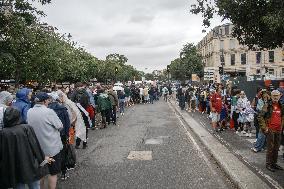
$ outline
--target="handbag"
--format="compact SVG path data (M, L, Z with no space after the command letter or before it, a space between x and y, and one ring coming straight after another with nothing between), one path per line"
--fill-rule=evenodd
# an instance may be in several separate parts
M66 152L65 157L65 166L68 168L74 168L76 164L76 155L75 150L73 145L69 144L67 144L65 154Z

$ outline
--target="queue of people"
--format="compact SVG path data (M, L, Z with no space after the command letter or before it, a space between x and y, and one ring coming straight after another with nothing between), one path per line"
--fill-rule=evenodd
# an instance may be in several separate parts
M193 112L198 111L203 114L207 113L208 117L211 121L212 127L214 132L221 132L227 129L233 130L236 134L250 138L251 138L253 129L255 130L256 136L255 141L251 149L255 153L262 151L266 148L267 153L266 164L266 168L273 172L284 169L277 164L278 153L282 144L282 151L280 151L283 161L284 159L284 138L283 134L284 122L284 90L280 88L276 90L271 90L260 87L258 88L255 96L252 101L248 100L244 91L235 87L225 86L216 84L214 85L206 85L199 87L190 86L185 88L181 87L177 89L177 97L180 108L189 112Z
M36 91L25 87L19 89L15 94L5 91L0 91L0 157L1 161L0 168L0 184L1 188L10 188L23 189L27 186L31 189L44 189L46 185L50 189L55 189L58 181L57 175L61 175L62 180L68 179L68 170L73 169L76 163L76 158L75 149L87 149L89 137L88 134L90 130L103 129L112 124L117 125L117 112L124 116L126 107L129 107L137 103L146 104L146 103L153 104L154 99L158 99L157 87L151 86L125 86L123 90L115 91L112 85L104 86L99 85L91 87L86 83L77 82L74 86L74 88L68 87L44 89ZM142 96L140 92L142 87Z

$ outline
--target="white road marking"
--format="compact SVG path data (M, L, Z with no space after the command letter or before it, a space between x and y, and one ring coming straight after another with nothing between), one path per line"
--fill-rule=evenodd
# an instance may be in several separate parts
M188 137L189 141L191 141L198 152L201 158L204 159L204 160L209 168L216 177L217 178L218 178L217 175L216 171L215 171L211 165L210 161L209 160L205 155L199 146L196 141L190 133L185 125L182 120L180 115L178 115L170 103L169 105L170 107L177 117L180 123L179 126L180 126L184 129L185 133Z
M130 151L129 155L128 155L127 159L134 160L152 160L152 151Z

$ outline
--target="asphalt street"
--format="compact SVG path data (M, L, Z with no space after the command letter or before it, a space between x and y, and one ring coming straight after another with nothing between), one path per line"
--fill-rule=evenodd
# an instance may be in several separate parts
M87 149L77 149L78 160L76 168L69 172L70 178L65 181L59 181L58 188L74 189L123 188L151 188L190 188L195 189L202 188L208 188L212 189L217 188L236 188L233 185L200 143L191 132L186 130L185 124L168 104L162 100L153 104L136 105L127 109L125 115L119 118L119 122L117 126L111 124L108 128L101 130L91 130L89 136Z

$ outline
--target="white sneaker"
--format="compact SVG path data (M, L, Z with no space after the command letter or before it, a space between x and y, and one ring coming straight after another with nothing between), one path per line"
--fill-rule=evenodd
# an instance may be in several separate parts
M241 132L244 136L246 133L245 131L241 131Z
M246 137L249 137L249 133L246 133Z
M239 131L234 132L237 134L239 134Z
M249 133L249 137L252 137L252 133Z

